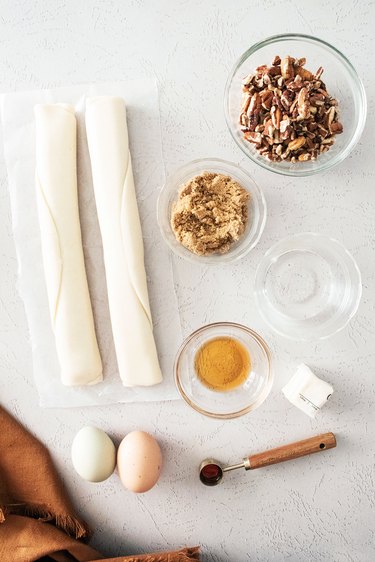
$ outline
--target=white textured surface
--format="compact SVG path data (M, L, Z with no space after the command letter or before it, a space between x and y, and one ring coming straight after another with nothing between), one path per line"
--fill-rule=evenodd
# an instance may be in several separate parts
M10 0L1 2L0 29L0 90L9 91L154 75L160 82L163 150L167 172L193 157L216 156L241 162L264 188L269 208L268 226L259 246L238 266L212 270L174 262L184 334L208 321L225 319L243 322L260 331L270 343L276 358L276 379L273 392L260 410L242 419L223 423L200 417L180 402L69 410L39 410L31 376L31 359L23 308L15 289L16 265L4 166L1 162L0 246L1 250L0 319L0 400L48 445L80 512L96 527L92 544L107 554L129 553L201 543L205 562L287 561L368 562L374 559L374 344L374 265L375 261L374 126L375 84L373 66L375 6L373 2L327 1L177 1L33 1ZM222 109L222 91L230 66L248 45L275 32L304 31L320 36L345 51L363 78L368 95L370 116L360 144L346 162L325 176L296 180L278 177L246 163L226 130ZM263 252L279 237L305 230L314 230L339 238L355 256L363 276L364 294L358 314L345 332L313 346L290 343L269 333L256 314L251 293L254 271ZM121 489L116 474L102 485L85 484L73 472L70 460L70 442L81 425L93 423L108 431L118 441L130 429L139 428L154 432L164 449L165 467L160 485L144 496L133 496ZM198 484L195 471L200 460L210 453L224 461L236 461L247 453L326 430L338 432L338 449L250 474L235 472L217 489L207 489ZM309 363L318 375L334 384L335 395L316 420L311 420L288 403L280 392L299 362Z

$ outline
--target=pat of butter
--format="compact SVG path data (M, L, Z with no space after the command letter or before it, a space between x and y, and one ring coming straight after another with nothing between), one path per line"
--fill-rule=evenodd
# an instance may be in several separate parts
M314 418L316 414L324 405L330 397L333 392L333 387L328 383L318 378L306 364L300 364L296 372L290 380L284 387L282 391L286 398L293 404L312 418Z

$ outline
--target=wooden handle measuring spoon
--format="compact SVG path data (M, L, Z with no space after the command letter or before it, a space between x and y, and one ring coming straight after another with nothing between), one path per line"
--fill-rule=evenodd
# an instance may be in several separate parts
M279 463L322 451L328 449L336 447L336 439L333 433L327 433L279 447L260 453L251 455L243 462L248 464L248 470L259 468Z
M222 467L215 459L206 459L201 463L199 473L200 479L203 484L210 486L214 486L220 482L224 473L240 468L244 468L248 471L294 459L336 447L336 439L334 434L330 432L316 436L259 453L251 455L244 459L242 463L226 467Z

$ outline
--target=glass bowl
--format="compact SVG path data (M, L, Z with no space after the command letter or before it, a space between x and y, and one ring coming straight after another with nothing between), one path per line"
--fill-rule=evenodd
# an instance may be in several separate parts
M341 162L347 157L358 141L365 125L367 104L365 91L362 83L356 71L348 59L334 47L322 40L307 35L297 34L283 34L270 37L252 46L239 58L230 74L225 88L224 107L227 124L233 138L242 151L254 162L266 169L280 174L292 176L308 176L325 171ZM314 72L321 66L325 69L322 78L326 85L329 93L339 101L339 119L343 125L343 133L336 136L336 140L330 150L318 156L315 161L299 162L294 164L285 161L279 162L272 162L262 157L250 143L244 139L238 123L240 111L242 79L261 65L265 64L270 65L276 54L282 58L289 55L295 58L306 58L305 68Z
M272 387L273 377L271 366L271 356L268 346L258 334L249 328L235 323L224 322L206 325L194 332L184 341L177 354L174 366L176 385L183 399L194 409L202 414L214 418L226 419L235 418L254 410L260 406L267 397ZM220 392L207 388L198 378L194 365L196 353L205 343L219 337L230 337L240 341L249 353L251 361L251 371L243 384L232 390Z
M212 264L233 262L240 259L248 253L258 242L265 226L267 211L263 192L247 172L235 164L219 159L211 158L191 161L174 172L167 180L160 192L157 204L157 220L164 240L175 254L192 262ZM174 202L177 200L180 187L189 180L204 171L215 172L230 176L240 183L251 195L248 206L248 222L245 232L238 242L234 243L227 253L204 256L197 255L187 249L176 239L171 226L171 215Z
M267 324L279 334L293 339L306 341L326 338L342 329L357 312L362 292L361 277L357 264L347 250L336 240L315 233L303 233L283 239L268 250L257 268L255 283L255 297L260 311Z

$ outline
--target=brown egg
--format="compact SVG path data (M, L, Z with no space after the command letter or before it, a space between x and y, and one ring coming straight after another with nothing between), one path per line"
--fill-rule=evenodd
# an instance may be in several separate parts
M133 431L126 436L122 441L119 447L117 455L117 465L120 478L124 487L135 493L142 493L148 491L155 485L159 478L162 464L162 456L160 448L156 440L148 433L141 431Z

